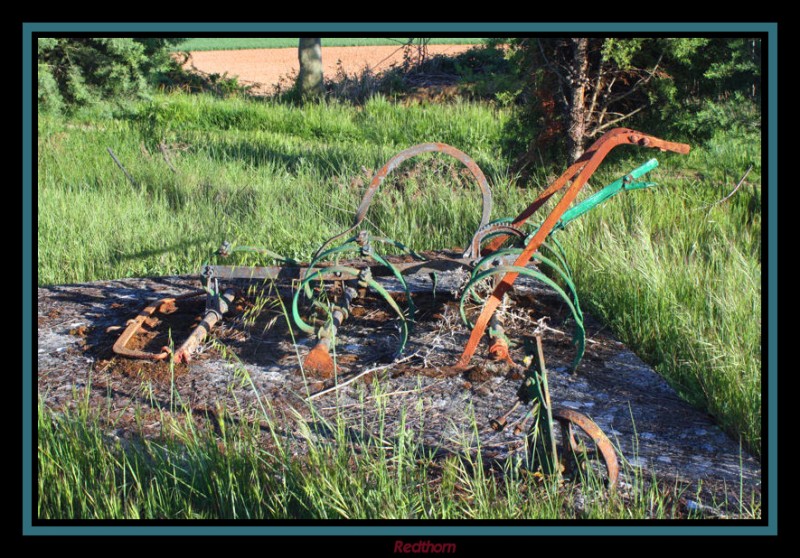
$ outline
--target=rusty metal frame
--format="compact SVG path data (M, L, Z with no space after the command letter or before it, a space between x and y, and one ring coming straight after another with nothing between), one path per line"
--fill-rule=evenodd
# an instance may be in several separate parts
M402 151L390 159L373 177L360 203L352 226L324 242L315 253L313 261L334 241L359 227L364 220L372 200L389 173L406 160L423 153L439 152L449 155L464 164L473 175L482 194L482 215L477 231L463 253L455 257L438 257L432 260L391 264L397 273L433 272L471 267L481 254L490 254L497 251L509 236L522 236L521 226L556 193L572 181L555 207L546 218L510 267L524 268L559 222L582 188L609 152L618 145L629 144L686 154L690 148L687 144L670 142L628 128L617 128L606 133L510 223L506 220L489 224L492 203L491 194L487 179L475 161L458 149L443 143L422 143ZM490 352L497 358L509 361L508 347L502 335L502 327L493 317L497 308L518 277L519 272L511 270L504 274L485 303L456 366L463 368L467 366L488 326L493 325ZM276 267L256 267L206 266L219 279L232 279L236 278L257 279L302 278L310 269L295 265L293 261L285 260L289 265ZM166 348L159 353L150 353L125 347L145 321L151 317L163 306L201 293L187 295L161 300L146 308L129 325L114 345L114 352L124 356L154 360L164 360L170 354ZM323 272L318 277L323 280L348 280L357 277L343 277L342 273L329 275ZM203 332L195 331L187 341L194 347ZM176 354L182 360L188 360L190 351L183 346ZM203 329L206 334L214 323L209 323ZM489 241L481 251L481 245L484 240Z
M175 302L206 295L206 291L202 290L176 296L163 298L154 302L146 307L133 319L129 321L126 328L114 344L112 348L114 353L125 357L158 361L167 359L171 353L170 348L165 346L157 353L128 348L127 345L144 323L150 319L158 312L165 313L164 308L175 308Z
M610 151L616 146L628 144L685 154L689 152L690 146L686 144L670 142L628 128L618 128L608 132L598 139L594 144L527 208L516 217L511 226L519 228L527 221L529 217L553 196L558 191L564 188L569 180L574 180L513 264L516 267L525 267L577 196L579 192ZM509 272L504 275L487 301L471 332L470 337L456 366L464 368L468 365L494 313L505 295L511 288L520 273ZM486 252L493 252L501 246L506 237L501 235L490 242L486 248Z
M395 155L373 177L360 203L352 226L325 241L305 267L269 251L240 246L239 251L257 251L284 262L283 266L259 267L208 265L204 268L205 289L199 291L155 301L132 319L113 346L113 353L126 357L158 361L165 360L172 354L169 347L163 347L159 353L127 348L128 344L145 323L149 322L157 312L165 313L179 301L206 295L207 301L202 320L173 355L176 362L188 362L193 351L222 317L234 300L235 291L229 289L220 295L218 281L235 279L290 280L352 281L341 300L329 308L330 321L316 331L320 341L305 358L305 368L332 376L333 365L329 352L332 339L349 314L351 301L358 296L355 286L376 288L392 302L392 297L372 279L372 275L393 274L404 285L402 274L426 274L481 267L481 256L494 255L498 278L492 293L485 302L456 366L462 368L467 366L485 332L489 327L490 357L514 365L500 318L495 312L506 294L540 248L546 239L559 225L580 191L610 151L620 145L634 145L685 154L691 149L687 144L666 141L631 129L618 128L605 133L574 163L515 218L489 222L492 202L488 181L476 162L458 149L443 143L418 144ZM419 154L442 152L464 163L475 179L482 195L482 216L477 230L463 252L443 251L432 253L432 258L419 261L423 257L410 250L418 261L394 261L390 258L374 257L376 265L363 262L333 263L318 261L328 254L342 252L341 248L326 250L333 242L360 227L375 195L387 176L403 162ZM559 472L551 421L557 420L562 428L562 450L577 459L587 454L586 448L576 440L574 427L580 429L591 439L607 470L609 490L618 485L619 465L612 442L591 419L572 409L552 410L540 337L537 334L536 372L520 390L520 399L510 411L490 423L497 431L507 424L508 417L525 399L535 384L541 412L546 410L548 446L552 454L552 469ZM520 227L558 191L566 189L561 198L532 235L527 237ZM528 240L523 249L500 250L509 237ZM231 247L226 242L217 254L224 257L230 253ZM371 251L367 241L360 243L362 255L369 255ZM533 411L529 411L514 430L519 430ZM394 305L402 320L404 313ZM412 305L410 291L404 291Z

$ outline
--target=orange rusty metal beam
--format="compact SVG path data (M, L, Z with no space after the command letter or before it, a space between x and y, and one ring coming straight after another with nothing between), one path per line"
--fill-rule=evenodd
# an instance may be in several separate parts
M629 144L686 154L690 151L690 145L666 141L631 129L618 128L608 132L595 142L579 160L571 166L527 208L515 219L513 226L518 227L525 223L529 217L572 178L577 175L556 206L549 214L513 265L521 267L526 266L534 254L575 199L581 189L609 152L618 145ZM456 365L463 368L467 366L475 352L492 316L502 300L503 296L508 292L518 276L517 272L509 272L503 277L486 303L473 329L463 352ZM497 237L487 247L487 251L496 250L502 243L505 237Z

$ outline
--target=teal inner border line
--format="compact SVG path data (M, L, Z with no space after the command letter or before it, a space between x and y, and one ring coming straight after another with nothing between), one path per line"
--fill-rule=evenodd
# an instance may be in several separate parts
M777 150L777 84L778 64L777 23L699 23L683 22L567 23L415 23L411 22L339 23L288 22L280 23L89 23L29 22L22 25L23 190L22 205L23 283L22 287L23 365L22 407L23 445L22 528L24 535L188 535L359 536L491 536L568 535L575 536L664 535L745 536L777 534L777 418L778 414L777 383L777 179L778 173ZM542 32L591 33L767 33L768 71L768 133L767 137L768 199L767 247L768 259L768 346L767 392L768 396L767 509L769 521L764 527L731 522L729 526L692 525L687 523L653 525L611 526L525 526L513 525L425 526L402 525L348 526L214 526L207 525L137 526L32 526L33 497L32 428L33 415L32 382L33 254L32 169L32 79L33 75L32 34L37 33L130 33L141 32L170 34L199 32L228 33L351 33L410 32L433 35L441 33L474 33L482 35Z

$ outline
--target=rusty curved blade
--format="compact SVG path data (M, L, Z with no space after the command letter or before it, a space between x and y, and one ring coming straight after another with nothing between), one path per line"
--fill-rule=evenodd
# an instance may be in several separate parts
M444 143L439 142L419 144L406 149L395 155L382 167L374 175L357 210L356 217L352 226L324 242L314 255L314 259L320 254L334 241L342 237L357 228L365 218L373 198L388 175L402 163L406 160L423 153L440 152L450 156L458 160L467 167L477 183L482 195L482 214L479 228L488 224L491 212L492 200L491 191L487 180L483 172L474 160L456 148ZM477 254L470 254L471 258L477 257Z
M302 368L316 378L327 379L333 377L334 373L334 363L329 353L329 349L327 345L324 341L320 341L306 356Z
M569 445L572 451L578 451L577 444L571 429L572 425L577 426L591 438L602 457L608 473L608 489L614 489L617 485L619 473L619 466L615 451L610 440L593 421L581 413L570 409L560 409L553 412L553 417L566 427L568 433Z

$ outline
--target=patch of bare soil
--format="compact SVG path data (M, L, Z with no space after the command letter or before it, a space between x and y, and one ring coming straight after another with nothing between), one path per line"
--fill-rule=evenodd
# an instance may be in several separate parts
M207 74L226 74L230 77L237 76L240 84L253 86L253 93L265 95L274 93L276 87L286 88L292 85L299 70L298 53L297 47L282 49L259 49L212 51L194 51L184 65L187 70L195 69ZM349 75L358 74L367 68L378 74L392 67L403 63L404 49L400 46L375 46L327 47L322 45L323 73L326 79L333 77L341 70ZM428 45L427 50L428 56L443 55L454 56L473 48L475 45Z
M310 431L315 438L328 439L333 435L319 420L343 418L356 435L367 437L382 419L389 437L400 428L413 429L435 456L478 452L491 463L525 459L525 436L509 428L493 431L489 422L507 412L516 400L522 377L519 370L486 359L485 344L466 372L453 367L468 337L451 294L444 290L414 294L418 315L402 361L390 362L399 337L398 322L385 300L370 295L359 298L335 340L336 378L322 381L306 376L299 365L317 340L302 335L292 343L292 331L276 296L290 293L290 285L233 284L241 291L234 308L189 364L176 371L164 363L128 360L114 355L110 349L124 325L150 301L195 290L198 278L167 277L151 279L131 279L39 288L38 296L38 394L50 409L71 408L87 396L101 417L111 412L117 433L137 431L132 408L168 412L178 400L184 407L175 413L180 418L187 406L202 424L217 419L222 408L235 419L263 423L265 408L290 444L297 443ZM705 501L736 503L741 482L746 497L761 491L761 463L747 454L705 414L685 404L663 380L587 314L586 356L575 374L568 368L574 356L571 315L555 294L534 280L518 281L504 320L514 362L522 362L537 321L547 316L549 327L543 334L551 397L555 408L574 409L592 418L611 439L622 457L621 490L633 482L632 475L687 488L687 497L695 498L694 490L700 485ZM189 300L134 341L144 347L158 346L167 327L177 339L186 334L203 306ZM522 418L527 409L521 407L508 416L509 425ZM368 369L373 371L331 391ZM317 414L311 414L309 402L312 396ZM471 427L475 419L481 430L476 434ZM389 288L390 279L379 279Z

